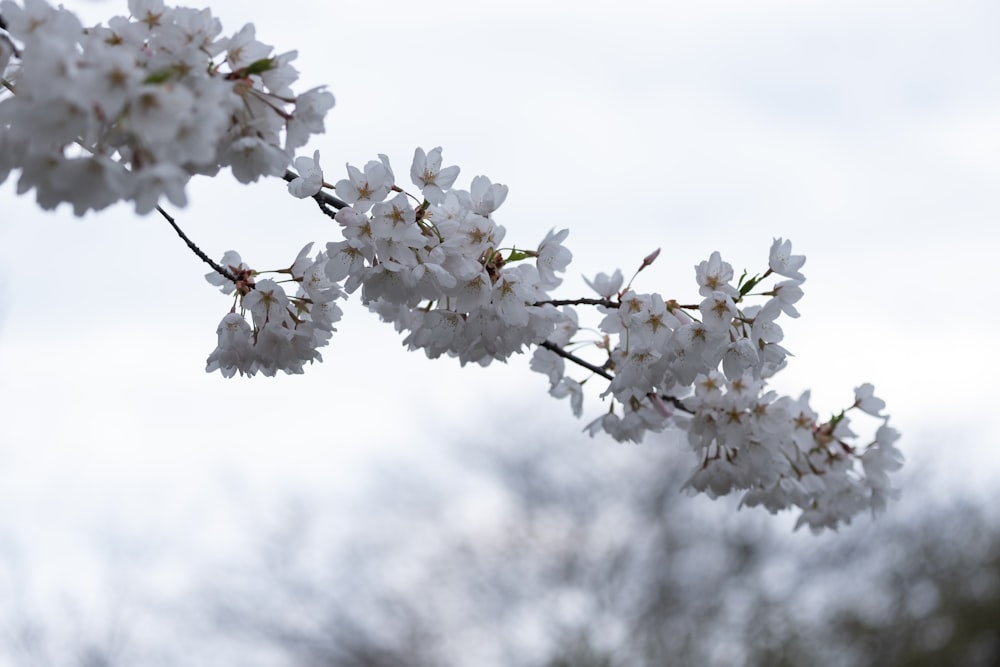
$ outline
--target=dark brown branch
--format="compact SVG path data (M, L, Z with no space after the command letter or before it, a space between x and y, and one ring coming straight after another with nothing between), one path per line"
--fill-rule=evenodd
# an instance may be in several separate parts
M612 375L606 370L598 366L594 365L567 351L560 346L549 341L543 341L539 346L551 351L560 356L610 381L614 379Z
M331 207L338 210L349 207L351 205L336 197L321 191L311 197L319 204L321 209L328 215L331 215L326 207ZM299 176L287 169L283 177L285 181L290 182Z
M676 397L662 394L657 397L662 401L668 402L678 410L690 414L694 414L693 412L685 407L680 399Z
M187 245L199 258L210 266L213 270L232 282L236 284L237 280L233 274L227 269L219 265L209 257L195 244L186 235L179 227L172 216L167 213L158 205L156 209L167 221L180 237Z
M328 217L335 220L336 213L335 209L334 211L322 201L319 196L314 196L313 198L321 212Z
M619 308L621 304L607 299L581 298L576 299L557 299L541 301L530 304L535 306L548 305L560 306L567 305L589 305L602 306L610 308Z
M549 341L543 341L540 346L610 381L614 379L612 375L605 369L592 364L567 351L560 346ZM667 395L658 395L659 399L672 405L677 410L692 414L690 410L685 407L679 398ZM650 396L655 395L651 391Z
M156 209L167 221L179 236L196 255L216 272L235 284L238 282L237 278L227 269L218 264L209 257L192 241L186 235L177 224L173 217L164 211L161 207L157 206ZM350 206L345 202L322 191L313 196L322 211L332 218L334 214L327 207L332 207L338 210ZM289 182L299 177L292 172L287 170L282 178Z

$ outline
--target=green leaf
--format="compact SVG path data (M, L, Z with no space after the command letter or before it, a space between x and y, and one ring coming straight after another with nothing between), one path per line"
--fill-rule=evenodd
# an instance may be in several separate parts
M256 61L241 70L245 76L260 74L274 68L274 58L264 58Z
M739 288L739 292L741 297L746 295L760 282L761 278L759 275L755 275ZM742 283L742 277L741 280Z
M506 263L519 261L533 256L534 255L525 252L514 249L507 258Z
M144 79L143 83L148 84L161 84L171 79L175 73L174 68L167 68L167 69L156 71L151 73Z

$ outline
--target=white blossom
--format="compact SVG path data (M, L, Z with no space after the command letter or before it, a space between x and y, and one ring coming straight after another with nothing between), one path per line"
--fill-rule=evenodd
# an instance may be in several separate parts
M293 196L301 199L314 196L321 190L323 183L323 173L319 163L319 151L315 150L312 158L304 157L299 157L294 160L293 164L299 175L287 184L288 190Z
M227 165L241 183L284 174L291 152L323 128L323 115L333 106L332 96L317 89L296 97L290 86L298 77L291 65L295 52L271 56L271 47L257 41L254 25L248 25L230 38L221 37L221 23L207 10L171 7L158 0L131 0L128 15L85 30L73 13L42 0L4 0L0 5L10 35L0 39L0 71L16 69L14 93L0 101L0 144L5 150L0 165L0 181L20 169L19 192L35 189L38 203L47 209L69 202L77 216L123 199L133 201L139 214L152 211L163 194L175 205L184 205L186 181L195 173L213 174ZM66 187L55 180L61 174L89 176L86 186ZM117 174L105 162L115 159L120 165ZM225 52L221 62L210 60Z

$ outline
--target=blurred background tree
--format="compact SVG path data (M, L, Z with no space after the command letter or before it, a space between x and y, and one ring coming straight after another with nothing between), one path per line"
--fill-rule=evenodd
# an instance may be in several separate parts
M986 508L976 504L921 496L913 479L906 486L915 497L902 510L831 535L788 534L790 522L755 511L735 512L727 501L699 502L680 493L691 462L673 446L611 449L584 442L564 447L538 436L528 448L493 447L456 474L477 489L461 498L450 489L448 475L418 484L401 471L380 486L398 491L363 516L363 527L333 546L319 538L321 513L299 507L272 533L262 562L217 583L215 610L229 632L282 649L302 665L449 665L480 664L560 666L707 665L1000 665L1000 533Z
M673 442L638 447L609 447L603 442L552 443L541 436L464 453L460 467L416 478L411 470L384 470L368 499L354 507L331 508L304 498L290 500L279 516L248 538L241 554L200 572L192 590L174 600L132 600L160 632L128 632L129 613L109 613L107 627L90 623L91 634L65 630L10 607L10 664L100 666L152 664L226 664L310 667L508 665L546 667L620 667L664 665L880 665L1000 665L1000 534L993 514L980 503L945 500L921 493L915 480L907 481L908 500L875 522L865 519L837 534L790 533L791 517L775 518L757 510L736 512L729 502L685 497L681 490L690 462Z

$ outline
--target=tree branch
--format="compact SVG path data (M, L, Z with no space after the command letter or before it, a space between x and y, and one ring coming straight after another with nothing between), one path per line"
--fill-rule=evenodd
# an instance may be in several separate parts
M662 394L656 396L662 401L670 403L676 410L691 414L695 414L690 410L685 407L680 399L676 397ZM654 392L650 392L649 396L653 396Z
M539 346L551 351L560 356L610 381L614 378L608 371L598 366L594 365L567 351L560 346L547 340L540 343Z
M541 301L530 304L535 306L546 305L562 306L565 305L593 305L616 309L620 307L619 303L607 299L585 298L580 298L576 299L558 299Z
M156 209L167 221L180 237L187 245L199 258L210 266L213 270L221 275L235 284L238 282L235 276L227 269L221 266L209 257L192 241L187 236L179 227L172 216L167 213L158 205Z
M321 191L311 197L319 204L325 214L330 215L326 207L331 207L338 210L349 207L351 205L336 197ZM289 183L299 176L287 169L282 178Z
M598 366L594 365L567 351L560 346L549 341L543 341L538 345L610 381L615 378L606 370ZM657 395L653 392L649 392L650 397L656 396L660 400L669 403L676 409L685 413L692 414L691 410L687 409L683 404L679 398L667 395Z

